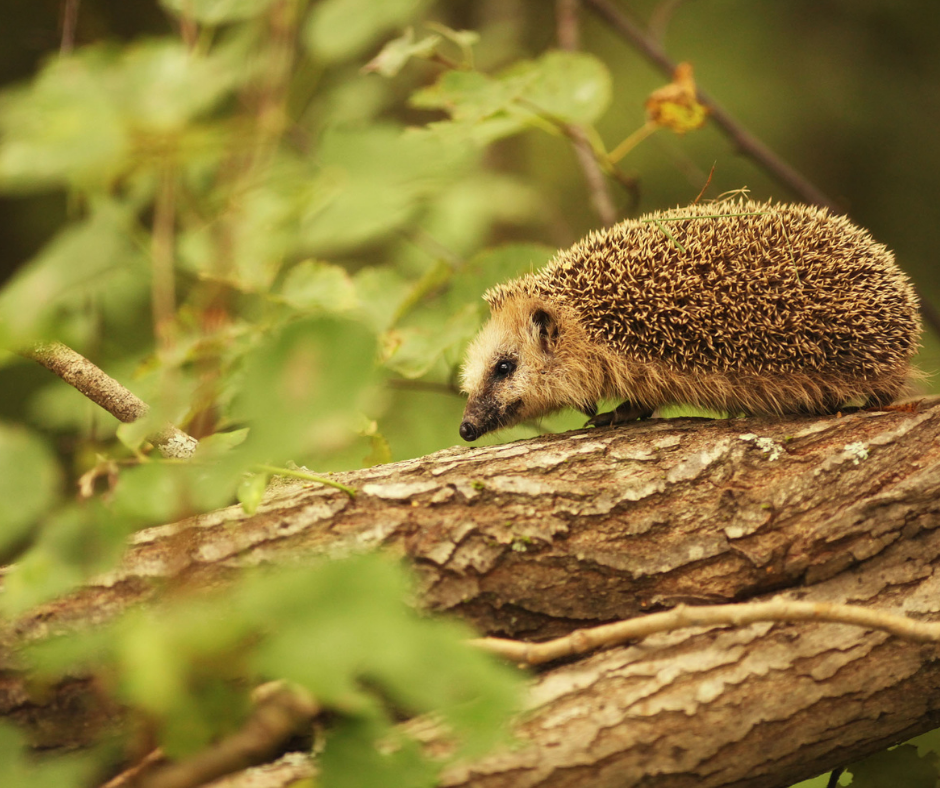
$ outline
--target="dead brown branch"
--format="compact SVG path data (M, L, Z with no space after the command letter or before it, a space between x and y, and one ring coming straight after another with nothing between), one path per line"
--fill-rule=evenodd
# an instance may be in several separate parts
M215 779L265 761L276 751L287 738L298 732L320 712L320 708L312 699L291 689L282 688L261 700L242 728L237 732L186 760L165 765L158 765L130 783L145 788L194 788Z
M134 394L86 358L60 342L38 343L20 354L38 362L124 423L130 423L143 418L149 413L149 406ZM185 459L192 456L197 445L197 441L171 424L147 437L166 458Z
M854 605L795 601L778 598L771 601L728 605L696 606L680 605L671 610L575 631L565 636L541 643L535 643L499 638L481 638L470 641L473 645L514 662L536 665L568 657L585 654L607 646L618 645L661 632L670 632L692 627L706 627L726 625L743 626L758 622L797 622L808 621L847 624L885 632L915 642L940 642L940 623L922 622L903 616Z

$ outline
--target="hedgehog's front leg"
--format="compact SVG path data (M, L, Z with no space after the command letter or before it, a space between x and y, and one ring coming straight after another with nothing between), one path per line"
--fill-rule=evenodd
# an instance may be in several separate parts
M599 427L616 425L638 420L645 420L652 416L654 409L647 406L627 400L618 406L613 411L597 414L588 421L585 426Z

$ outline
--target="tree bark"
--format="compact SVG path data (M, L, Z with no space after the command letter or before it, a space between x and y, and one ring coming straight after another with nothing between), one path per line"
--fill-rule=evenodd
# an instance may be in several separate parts
M116 572L16 623L14 637L30 639L108 617L157 593L154 577L185 585L222 582L242 566L381 547L408 557L418 574L423 604L432 610L462 616L486 634L541 640L587 626L675 605L761 599L777 594L796 599L860 604L928 620L940 620L940 443L940 401L911 412L882 412L813 419L655 420L620 428L584 430L491 447L448 449L428 456L334 477L360 490L354 500L323 486L288 485L274 490L253 517L232 508L138 533ZM940 725L940 649L845 625L762 623L742 628L712 627L657 635L545 670L534 681L530 709L517 727L525 746L446 773L445 785L493 788L497 786L785 786ZM30 704L15 676L0 677L0 712L25 721L42 719L44 711Z

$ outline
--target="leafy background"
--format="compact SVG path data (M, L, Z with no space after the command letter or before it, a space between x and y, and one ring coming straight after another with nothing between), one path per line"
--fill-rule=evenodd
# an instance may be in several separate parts
M594 147L601 169L613 171L609 153L646 125L645 98L668 82L603 21L586 12L580 17L580 52L558 52L558 3L524 0L433 3L428 0L169 0L133 3L87 0L83 3L19 3L6 10L0 38L0 232L0 345L11 348L56 338L82 352L150 403L156 420L170 420L202 440L200 462L186 468L157 462L145 453L143 428L118 424L41 368L11 353L0 358L0 563L18 562L5 577L0 607L7 618L61 593L112 563L129 531L233 502L256 505L271 466L295 462L322 473L429 453L455 443L463 403L454 386L462 349L486 315L479 297L488 286L539 265L601 223L569 132L574 125ZM368 769L397 769L403 784L428 784L437 769L411 745L373 763L352 756L393 731L389 696L411 713L440 711L473 753L490 746L517 698L518 680L499 666L461 649L458 627L414 618L399 602L407 583L396 568L364 559L313 571L307 593L323 605L290 606L283 577L247 578L240 613L203 599L204 628L172 606L145 623L129 618L89 637L66 638L28 655L37 676L55 677L70 665L96 663L114 693L169 752L183 755L224 732L223 720L245 714L244 683L288 677L312 691L343 720L324 752L335 784L368 784ZM636 0L621 5L747 127L891 248L929 301L940 303L934 259L940 236L933 209L940 166L940 62L935 41L940 5L867 0L750 4L725 0ZM606 183L618 217L660 209L744 187L758 198L794 199L708 121L699 129L654 131L627 151ZM7 728L0 739L0 761L16 763L27 784L77 784L120 763L127 737L72 763L23 760L18 736ZM936 778L933 738L883 756ZM565 414L486 439L503 440L580 425L580 415ZM928 331L918 364L929 373L940 367L940 342ZM375 663L370 633L379 623L395 647ZM345 644L310 659L306 631ZM429 649L455 654L438 677L424 663ZM853 771L857 784L880 785L875 759ZM75 35L63 35L61 12L77 7ZM232 672L211 676L205 665L228 664Z

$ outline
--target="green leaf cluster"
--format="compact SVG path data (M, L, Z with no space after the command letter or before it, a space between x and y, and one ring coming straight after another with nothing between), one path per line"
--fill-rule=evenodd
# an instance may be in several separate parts
M0 346L14 352L54 339L84 354L151 406L148 418L121 426L55 377L42 378L17 417L0 418L0 536L0 561L17 563L5 576L0 615L10 620L113 567L132 532L239 501L251 511L279 466L302 478L426 452L453 441L461 403L452 385L461 350L485 317L480 296L487 287L548 260L547 246L503 241L498 231L540 224L543 198L521 178L482 167L486 152L455 135L403 123L404 98L418 86L410 62L453 47L472 65L475 35L439 26L431 41L399 51L390 79L360 71L368 51L415 20L427 2L218 0L162 1L185 35L86 47L48 61L31 81L0 93L0 191L10 196L58 192L68 204L66 220L0 290ZM76 759L25 756L20 734L0 728L0 755L24 784L78 784L123 756L133 729L147 729L172 757L185 757L234 731L250 712L248 690L263 680L286 680L306 689L333 714L320 762L327 785L432 785L441 766L395 723L424 714L443 728L454 758L482 754L504 738L508 719L518 706L520 683L514 672L467 648L464 627L418 616L403 603L408 588L400 569L374 557L322 563L303 570L253 573L222 596L176 598L101 627L39 643L22 654L34 688L65 674L93 673L106 697L128 711L114 738ZM604 79L577 71L577 84L563 84L557 59L549 56L492 79L511 82L520 100L503 108L529 121L544 112L547 124L600 112ZM168 422L197 436L201 445L191 462L162 461L146 440ZM388 386L390 378L439 386L430 407L409 391ZM12 375L31 364L9 353L3 360Z
M506 739L508 717L519 709L521 681L516 671L465 645L469 630L452 622L423 618L402 603L409 590L402 569L389 560L372 555L324 562L300 568L256 571L223 592L133 612L94 632L47 640L22 651L37 682L52 682L65 674L92 674L101 686L114 688L114 699L129 711L125 727L150 726L170 758L184 758L239 727L250 712L249 688L277 679L304 689L338 720L315 745L322 750L323 785L394 784L432 786L442 766L456 757L479 755ZM429 714L446 733L453 754L443 761L424 757L419 743L396 725L398 720Z
M460 135L484 145L501 137L518 133L531 124L551 129L551 124L594 124L609 107L612 92L611 79L606 66L592 55L573 52L550 52L533 61L520 61L494 77L477 71L448 71L432 86L413 94L412 104L418 108L446 110L452 117L451 123L436 126L438 132Z

